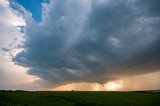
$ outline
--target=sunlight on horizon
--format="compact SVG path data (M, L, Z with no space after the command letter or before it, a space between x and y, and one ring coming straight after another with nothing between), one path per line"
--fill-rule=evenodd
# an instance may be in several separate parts
M59 86L55 88L54 88L50 90L57 91L73 91L71 90L80 91L128 91L145 90L154 90L160 88L160 78L159 80L160 75L160 71L152 73L151 73L140 75L129 77L124 78L111 81L106 82L105 84L93 83L87 83L83 82L79 83L73 83L65 85Z
M122 84L113 82L108 81L110 82L108 82L105 84L104 85L104 86L107 92L108 91L115 91L121 88L122 88Z

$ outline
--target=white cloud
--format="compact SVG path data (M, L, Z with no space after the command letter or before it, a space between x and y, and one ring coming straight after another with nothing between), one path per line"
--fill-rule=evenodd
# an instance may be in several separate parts
M24 26L25 25L25 21L22 16L19 15L19 13L13 10L12 9L9 5L9 4L8 0L1 0L0 3L1 12L0 10L1 13L0 18L1 19L0 22L6 24L10 26L14 26L23 25Z
M36 79L36 77L31 76L26 73L26 69L22 67L18 66L15 65L11 60L10 54L6 53L3 51L2 50L3 47L8 47L13 46L13 43L19 43L17 42L21 41L22 37L24 34L20 32L17 26L21 25L23 26L25 25L25 21L22 16L15 11L11 9L11 8L9 5L9 1L7 0L0 0L0 89L24 89L29 90L33 89L38 89L37 85L33 83ZM14 52L16 51L15 49ZM16 42L15 40L16 38Z
M21 17L18 13L14 12L13 11L15 10L11 10L10 5L9 7L9 2L7 0L3 0L1 1L0 2L0 10L1 8L0 15L0 30L1 34L0 39L0 48L1 48L8 45L9 44L16 38L18 39L22 39L21 38L23 34L19 32L18 27L16 27L20 25L23 26L25 25L25 21L22 16Z

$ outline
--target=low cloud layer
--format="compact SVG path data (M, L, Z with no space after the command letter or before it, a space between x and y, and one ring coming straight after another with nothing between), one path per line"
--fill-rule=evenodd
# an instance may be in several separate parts
M79 82L106 83L106 81L120 78L124 76L136 75L137 74L150 73L155 71L159 71L160 67L160 46L159 48L160 42L160 12L159 14L160 6L160 0L88 0L51 0L49 4L43 4L42 20L43 21L39 23L35 23L30 14L26 12L26 25L24 41L22 47L23 51L19 52L13 59L14 63L21 66L29 68L28 73L32 75L35 75L42 79L47 81L54 86L70 83Z

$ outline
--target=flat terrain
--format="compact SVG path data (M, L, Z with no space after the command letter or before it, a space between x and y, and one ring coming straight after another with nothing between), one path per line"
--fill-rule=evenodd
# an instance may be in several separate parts
M20 91L0 91L0 106L58 106L64 106L62 105L69 106L79 105L82 106L88 106L103 105L108 106L113 105L115 106L120 105L124 106L125 105L134 105L156 106L160 106L160 92L78 92L74 91L68 92L63 92L57 91L59 92L49 91L38 91L34 92Z

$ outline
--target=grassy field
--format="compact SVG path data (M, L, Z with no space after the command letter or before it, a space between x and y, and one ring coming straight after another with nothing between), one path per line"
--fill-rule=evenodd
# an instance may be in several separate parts
M160 106L160 92L78 92L74 91L68 92L55 92L47 91L37 92L39 91L34 92L18 91L0 91L0 106L72 106L76 105L85 106L96 106L98 105L113 106L122 105L120 106L129 105L139 105L144 106L142 105L149 106Z

